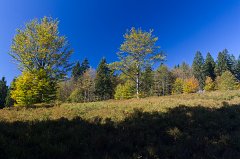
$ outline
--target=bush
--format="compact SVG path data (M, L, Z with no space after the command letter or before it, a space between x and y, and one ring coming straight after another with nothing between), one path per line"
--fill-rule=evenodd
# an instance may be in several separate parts
M192 77L190 78L185 80L183 86L183 92L186 93L193 93L197 92L199 88L199 84L198 80L194 77Z
M222 90L234 90L238 88L238 84L237 80L233 74L229 71L225 71L222 75L217 77L216 81L217 85L217 89Z
M114 97L116 99L128 99L133 98L133 86L131 82L129 81L128 81L124 84L119 84L116 88L115 94Z
M183 93L183 86L184 82L183 79L179 78L177 78L174 83L173 86L172 90L172 94L179 94Z
M215 84L213 80L212 81L211 77L207 76L205 81L205 85L204 90L207 91L211 91L215 90Z

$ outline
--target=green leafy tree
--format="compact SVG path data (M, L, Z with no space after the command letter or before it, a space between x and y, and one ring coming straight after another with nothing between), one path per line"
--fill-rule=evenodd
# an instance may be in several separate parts
M237 79L235 77L230 71L225 71L222 75L218 77L216 81L217 85L217 88L220 90L233 90L237 89L238 85Z
M100 63L97 69L96 77L95 82L95 93L96 95L100 100L104 100L109 99L113 97L114 91L112 80L112 72L109 68L105 58L103 58Z
M48 17L45 17L39 21L36 19L26 24L25 28L16 30L18 31L14 38L12 43L10 56L11 55L19 65L20 69L26 71L40 70L41 69L45 70L50 77L58 79L65 77L66 73L71 69L71 65L69 62L70 55L72 54L72 50L67 49L69 48L66 38L64 36L60 36L58 30L58 21Z
M136 93L138 99L139 95L142 71L149 65L153 65L156 62L164 59L166 57L162 54L164 53L159 52L159 46L156 46L156 41L157 43L158 38L153 35L151 30L148 32L138 29L132 28L131 30L127 32L124 36L124 41L122 45L121 43L120 50L117 54L120 61L118 62L113 63L112 66L114 69L122 71L125 74L136 84Z
M207 76L205 82L204 90L207 91L211 91L215 90L215 83L211 77Z
M128 80L129 81L127 81L123 84L121 84L117 85L115 93L114 98L118 100L123 99L129 99L134 97L134 86L133 82Z
M153 78L154 74L151 66L147 66L144 72L143 71L142 82L142 89L141 87L142 92L144 95L145 96L149 96L153 94L154 76Z
M172 94L179 94L183 93L183 90L184 80L180 78L176 78L175 82L174 82L172 90Z
M45 70L41 69L42 70L35 70L34 72L30 72L24 71L21 76L20 76L16 79L14 89L11 94L11 97L16 101L15 105L18 106L26 106L31 105L37 103L47 103L51 102L55 100L56 94L56 84L51 82L55 82L51 80L50 80Z
M1 81L0 79L0 108L1 108L5 107L7 94L8 90L7 83L5 79L5 77L2 77Z
M202 52L197 51L195 55L195 57L193 61L192 68L194 77L199 81L200 90L201 89L203 89L205 82L204 66L204 59L201 53Z
M205 78L207 76L211 78L213 80L216 78L215 71L214 72L215 66L216 65L213 58L210 53L207 53L207 54L204 65L203 64L204 74Z
M172 90L172 87L174 82L174 78L172 72L170 71L169 70L167 66L162 64L163 65L159 65L161 66L156 70L154 78L154 91L157 96L158 94L158 96L171 94Z

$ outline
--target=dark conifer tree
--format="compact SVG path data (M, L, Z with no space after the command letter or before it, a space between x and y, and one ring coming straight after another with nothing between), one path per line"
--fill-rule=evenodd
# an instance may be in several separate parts
M14 102L14 98L13 100L11 96L11 91L13 91L14 90L16 78L14 78L10 85L10 87L8 89L6 98L6 102L5 106L8 107L13 106L15 101Z
M85 58L82 63L81 66L81 73L83 74L90 68L88 59L86 58Z
M152 89L153 89L154 82L153 71L151 66L147 66L144 72L143 71L142 80L142 87L141 89L146 96L148 96L152 95L153 91Z
M239 81L240 79L240 56L239 56L236 62L236 77Z
M231 71L232 73L231 68L231 64L229 62L229 58L228 51L229 50L225 49L221 52L219 52L216 63L215 72L215 73L217 76L221 76L223 72L227 71Z
M112 72L109 68L105 58L103 58L100 63L97 69L97 72L95 82L95 95L99 98L97 99L104 100L109 99L113 97L114 90L113 87L112 76Z
M82 74L81 66L79 60L73 68L72 71L72 78L75 80L77 80Z
M5 77L2 77L1 81L0 82L0 108L1 108L5 107L7 94L8 89L6 79L5 81Z
M203 67L204 63L204 59L201 53L202 52L197 51L195 55L195 57L192 65L193 73L194 77L198 80L200 88L201 89L203 89L205 81L204 71Z
M214 70L215 68L215 63L213 58L209 52L208 51L205 61L203 68L204 70L204 74L205 78L206 76L210 77L213 81L216 77Z

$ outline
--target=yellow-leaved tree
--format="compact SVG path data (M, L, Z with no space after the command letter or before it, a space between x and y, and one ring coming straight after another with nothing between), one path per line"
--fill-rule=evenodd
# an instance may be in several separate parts
M198 91L199 89L199 84L198 80L194 77L190 77L192 78L189 78L184 81L183 88L183 93L194 93Z
M71 64L69 62L70 55L72 54L72 50L69 49L68 43L65 37L59 35L58 28L58 21L49 17L45 17L40 20L35 19L26 24L26 26L22 29L18 29L16 34L13 39L10 56L11 55L17 63L22 74L16 81L16 85L15 89L12 94L13 99L18 103L15 104L19 105L46 102L50 101L49 99L55 98L56 94L56 85L59 80L63 79L71 68ZM51 87L47 89L47 85L51 84ZM39 96L43 96L40 98Z

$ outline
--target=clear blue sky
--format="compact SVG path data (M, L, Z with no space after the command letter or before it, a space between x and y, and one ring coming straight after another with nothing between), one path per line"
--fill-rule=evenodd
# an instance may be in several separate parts
M128 28L135 27L140 27L145 30L154 29L154 34L159 37L158 45L167 53L167 64L171 67L175 64L185 61L191 64L195 53L198 49L205 56L208 51L216 58L218 52L226 48L233 54L238 56L240 52L240 0L156 0L62 0L0 0L0 77L5 76L9 82L13 77L19 75L16 65L12 63L12 59L8 54L10 50L11 42L17 28L23 27L25 23L34 18L41 18L44 16L51 16L60 20L60 33L67 37L72 47L75 51L72 57L72 61L81 60L86 57L89 59L91 65L95 68L102 57L106 57L108 62L112 62L117 60L116 53L123 40L123 35Z

